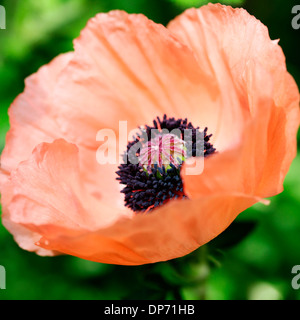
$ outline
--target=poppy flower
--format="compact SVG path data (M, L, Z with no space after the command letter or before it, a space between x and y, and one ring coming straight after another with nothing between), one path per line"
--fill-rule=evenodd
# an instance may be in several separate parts
M9 110L10 126L1 160L2 223L10 231L21 248L43 255L67 254L94 261L113 264L136 265L168 260L186 255L212 239L226 229L239 213L256 203L283 191L283 180L296 153L296 135L299 124L299 92L294 80L286 69L284 54L277 41L270 40L267 28L244 10L218 4L210 4L199 9L189 9L179 16L166 27L155 23L140 14L128 14L122 11L103 12L91 19L74 43L74 52L60 55L25 81L25 91L16 98ZM118 151L128 160L134 142L142 144L140 152L136 154L141 163L99 164L96 155L100 145L96 134L102 129L110 129L115 133L117 141L123 139L119 133L119 121L127 121L128 131L134 130L138 133L128 144L127 149ZM171 135L169 142L159 138L145 142L141 137L154 129L160 131L164 129L190 130L192 138L189 148L182 144L179 136ZM200 174L187 174L191 160L204 161L204 171ZM194 135L203 134L204 157L196 155ZM172 153L174 158L167 166L158 164L165 150ZM162 151L154 154L158 143Z

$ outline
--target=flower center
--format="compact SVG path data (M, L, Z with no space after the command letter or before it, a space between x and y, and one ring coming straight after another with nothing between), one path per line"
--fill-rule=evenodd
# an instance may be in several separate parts
M184 141L173 134L160 134L155 137L150 141L143 146L140 152L139 162L148 173L151 173L152 168L154 168L155 164L160 168L164 167L166 170L171 169L171 163L177 168L181 165L186 158L186 152L185 141Z
M201 156L205 157L215 153L215 149L209 141L212 135L207 135L207 128L200 132L199 127L195 127L186 119L182 119L168 118L165 114L163 119L158 118L153 121L153 126L146 126L139 131L133 141L129 142L127 146L127 150L124 155L124 163L120 165L117 172L119 182L125 186L121 191L124 195L125 205L136 212L147 212L173 199L183 198L187 198L184 193L182 180L180 174L181 166L187 158Z

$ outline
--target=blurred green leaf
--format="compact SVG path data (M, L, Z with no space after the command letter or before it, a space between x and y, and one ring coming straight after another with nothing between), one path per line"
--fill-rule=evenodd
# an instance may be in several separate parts
M227 249L236 245L242 241L245 238L253 231L257 224L257 222L255 221L234 221L229 227L209 243L209 247L222 250Z
M227 5L236 6L240 6L244 4L245 0L222 0L218 1L210 0L168 0L172 2L173 2L177 5L183 8L198 7L200 7L209 3L219 3Z

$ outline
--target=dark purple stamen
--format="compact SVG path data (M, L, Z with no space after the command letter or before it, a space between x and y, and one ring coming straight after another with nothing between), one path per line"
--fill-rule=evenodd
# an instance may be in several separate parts
M153 130L159 134L165 129L169 132L177 128L181 139L185 135L184 139L187 143L187 153L186 158L198 156L199 149L203 148L201 154L205 157L217 151L209 141L212 135L207 135L207 127L201 132L199 127L195 127L186 119L182 119L168 118L165 114L162 120L158 117L153 122L153 126L147 126L138 133L134 140L128 143L127 147L127 151L124 155L124 164L119 165L119 170L116 172L118 176L117 179L122 184L126 186L121 191L125 196L125 205L136 212L143 212L151 210L165 203L170 199L187 198L184 193L182 180L180 176L181 165L177 166L171 163L167 169L163 166L156 164L146 171L141 164L136 162L140 154L141 149L131 148L138 143L143 147L143 142L147 142L154 138L153 134ZM199 144L197 138L202 133L203 141Z

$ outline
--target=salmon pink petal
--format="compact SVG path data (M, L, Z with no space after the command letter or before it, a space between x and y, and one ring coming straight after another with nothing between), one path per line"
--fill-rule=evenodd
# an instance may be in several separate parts
M239 213L260 200L246 195L229 194L217 196L211 196L194 200L174 201L161 207L153 214L136 216L132 219L121 219L110 227L93 232L70 236L66 232L62 232L60 236L48 237L46 242L41 238L40 246L48 250L57 250L64 253L97 262L127 265L137 265L172 259L188 254L215 237L227 227Z
M2 194L2 202L5 209L3 215L3 223L16 237L16 241L20 241L20 246L26 246L25 241L29 241L29 237L36 242L38 233L41 238L41 225L52 225L52 228L47 229L47 235L55 234L57 229L67 228L75 230L93 230L100 227L109 225L119 218L119 213L115 210L109 210L88 194L84 188L80 177L78 150L76 146L67 143L63 140L57 140L50 144L44 143L35 148L32 155L28 160L23 162L12 172L8 181L3 187ZM20 234L20 225L28 229ZM33 234L28 233L29 229Z
M292 146L293 151L295 151L295 132L299 125L299 92L295 83L291 76L286 72L285 57L277 41L271 41L268 33L268 29L259 21L248 13L243 9L234 9L231 7L218 4L210 4L199 9L189 9L169 23L168 27L180 40L191 48L197 57L197 60L206 66L212 76L215 76L225 96L228 94L227 87L228 83L232 83L232 87L237 91L240 103L240 108L247 107L248 95L244 81L245 71L248 64L254 61L263 66L266 70L272 74L272 82L274 82L274 90L273 97L276 106L285 108L288 112L289 126L286 126L288 143ZM224 108L223 115L221 118L223 122L219 124L219 135L224 136L223 132L230 125L229 118ZM287 163L290 163L290 158L287 154ZM217 136L217 144L220 137ZM217 150L220 149L216 143Z
M37 246L36 243L41 240L41 235L38 233L32 231L21 225L15 223L10 220L9 215L10 214L3 213L2 216L2 222L6 229L13 235L16 242L23 249L28 251L35 252L39 255L42 256L53 256L59 254L58 252L45 249Z
M284 108L276 107L272 98L273 94L272 77L270 73L267 77L267 71L259 68L254 69L249 66L245 73L248 80L248 89L251 94L249 98L249 105L253 113L253 119L249 121L243 133L241 143L232 149L215 155L205 161L203 173L200 176L184 174L185 170L183 170L183 179L185 183L185 191L189 197L193 198L211 194L225 193L230 191L253 195L260 197L270 197L277 194L282 191L283 180L287 172L291 162L295 155L293 150L290 149L291 145L291 140L284 134L286 126L290 126ZM294 130L293 135L297 136Z
M59 127L55 120L55 112L57 112L57 108L53 108L52 101L52 93L59 74L69 62L72 56L72 52L58 56L48 65L44 66L36 73L27 78L25 82L25 91L17 97L10 107L9 112L10 124L11 128L7 134L5 147L1 157L1 173L2 179L7 178L10 172L22 161L28 159L36 145L42 142L50 142L59 136ZM1 180L0 189L3 184Z
M6 142L4 150L1 155L0 184L0 191L3 193L11 171L15 169L20 162L27 159L36 145L42 142L49 142L53 140L59 132L59 128L54 118L55 110L51 103L53 89L59 74L71 59L72 53L61 54L48 65L44 66L35 74L26 79L25 84L25 91L16 98L9 110L10 123L11 127L6 137ZM41 255L53 255L53 253L44 250L35 246L34 244L40 236L23 227L12 222L8 217L7 209L4 204L2 195L2 214L3 223L15 236L18 243L25 249L31 251L37 251Z
M41 254L65 253L100 262L118 264L135 265L166 260L185 255L213 238L225 229L239 213L260 199L253 197L235 193L204 197L193 200L172 201L156 210L153 214L139 215L122 215L116 210L103 204L90 196L83 187L80 176L78 150L76 146L68 143L63 140L56 140L51 144L45 143L37 146L29 160L23 162L12 172L9 180L3 188L2 199L5 209L3 222L23 248L32 249L33 244L27 245L31 241L35 241L36 251Z
M233 144L233 148L208 159L205 163L204 173L200 176L184 176L185 188L188 195L192 197L231 190L239 190L246 193L266 197L274 195L281 191L283 180L296 153L296 135L299 125L299 91L294 81L286 69L285 58L277 41L271 41L266 27L243 9L236 9L226 6L210 4L199 9L190 9L170 23L168 28L196 53L197 59L208 66L211 74L216 76L221 87L229 79L238 95L241 109L247 108L249 112L248 121L243 124L244 129L238 144ZM226 117L222 117L224 129L231 124Z
M65 68L72 58L73 52L60 55L51 62L38 70L38 72L32 75L25 80L25 91L17 97L10 107L9 112L10 122L11 128L7 134L5 147L1 157L0 184L0 191L9 177L11 171L15 169L20 162L28 159L36 145L45 142L51 142L55 139L62 137L68 140L68 134L62 134L60 124L56 121L59 106L53 103L53 94L59 75ZM101 171L100 177L94 174L99 172L99 165L96 160L95 151L87 149L82 149L80 153L80 160L86 188L90 190L99 198L104 198L95 186L99 179L104 179L107 174L109 177L106 181L106 194L112 199L113 190L117 196L117 201L122 202L118 187L111 178L113 173L116 171L116 166L106 166L106 169Z
M71 142L91 148L95 148L100 144L95 141L95 137L98 131L103 128L111 128L118 134L120 120L128 121L128 132L138 126L151 123L153 119L164 114L178 118L187 117L201 121L200 125L208 124L201 118L212 118L208 111L218 101L219 89L196 60L194 54L189 48L178 41L166 28L151 21L142 15L128 14L121 11L113 11L107 14L98 14L95 18L91 19L79 38L75 40L75 55L68 67L60 78L56 90L56 104L60 106L61 113L58 119L67 134L73 135Z

